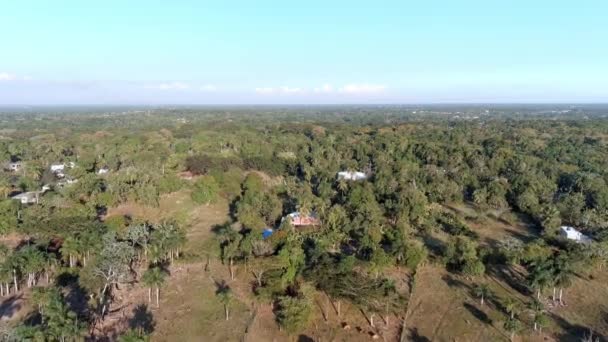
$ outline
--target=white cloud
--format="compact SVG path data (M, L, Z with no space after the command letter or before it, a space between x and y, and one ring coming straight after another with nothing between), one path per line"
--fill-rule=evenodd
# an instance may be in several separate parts
M255 88L255 92L258 94L268 95L269 94L273 94L275 91L275 89L270 87L262 87L258 88Z
M271 87L263 87L255 88L254 91L258 94L264 95L277 94L299 94L304 92L305 91L301 88L293 87L284 86L275 88Z
M28 81L32 79L30 76L20 76L13 74L5 72L0 72L0 81Z
M303 92L304 91L300 88L293 88L285 86L284 86L280 88L280 92L284 93L285 94L294 94Z
M213 85L211 85L207 84L209 85L204 85L200 87L199 88L200 91L207 92L213 92L217 91L217 87Z
M154 85L148 85L144 87L148 89L167 90L185 90L190 89L190 85L187 84L182 82L169 82L167 83L162 83Z
M316 88L315 88L312 90L316 93L332 93L334 90L332 86L328 84L324 84L323 86Z
M384 85L370 84L347 84L339 89L339 93L350 94L376 94L384 92L388 88Z

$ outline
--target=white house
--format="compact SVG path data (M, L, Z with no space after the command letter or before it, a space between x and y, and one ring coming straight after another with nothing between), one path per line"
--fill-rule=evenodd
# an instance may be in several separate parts
M65 169L65 164L61 163L63 164L51 164L50 169L52 172L56 173Z
M315 212L312 212L308 215L304 215L299 212L293 212L284 217L282 220L283 221L288 218L294 227L303 226L310 226L319 225L320 221Z
M23 204L37 204L39 201L40 196L51 189L50 185L44 185L40 191L33 191L21 193L11 197L12 199L20 201Z
M36 191L31 191L33 192L27 192L16 195L11 197L12 199L20 201L23 204L31 204L38 203L40 192Z
M586 243L591 241L591 239L573 227L567 226L561 226L560 229L560 236L561 236L569 240L572 240L578 243Z
M340 181L341 179L348 180L352 180L354 181L363 180L367 179L367 175L365 173L357 171L342 171L338 172L337 177Z
M20 162L9 162L7 165L9 170L13 172L17 172L17 171L21 170L22 166L22 163Z

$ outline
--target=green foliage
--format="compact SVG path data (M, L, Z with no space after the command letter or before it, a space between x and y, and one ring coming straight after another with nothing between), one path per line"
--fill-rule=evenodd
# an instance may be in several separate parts
M202 204L209 204L214 202L217 198L219 191L219 187L215 179L211 176L202 176L194 185L191 196L193 200L197 203Z
M477 243L464 236L456 236L451 239L444 252L444 259L447 264L455 269L460 271L468 275L482 275L485 271L485 267L479 258L477 252Z
M278 303L276 312L277 322L289 333L295 333L305 328L309 321L312 310L310 300L304 297L298 297L282 296L278 298Z
M4 235L14 231L17 227L18 222L17 217L19 209L19 203L16 201L8 199L10 200L0 200L0 235Z

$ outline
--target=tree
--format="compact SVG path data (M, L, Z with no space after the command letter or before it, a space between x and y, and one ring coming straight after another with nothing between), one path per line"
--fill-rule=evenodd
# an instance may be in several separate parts
M564 254L559 254L555 259L554 263L553 284L559 287L559 301L560 305L564 305L563 302L563 289L571 285L574 272L572 266L569 255ZM555 290L554 292L553 300L555 300Z
M504 329L509 333L511 341L514 339L516 333L520 331L522 329L522 325L520 321L518 319L510 318L504 323Z
M118 337L118 341L121 342L147 342L150 340L149 336L141 334L134 329L129 329L129 330Z
M492 294L491 290L487 284L480 284L474 287L474 293L476 297L480 298L480 305L483 306L484 304L485 299L488 299Z
M549 321L548 317L547 316L544 312L538 312L533 315L533 319L534 329L536 332L538 328L539 334L543 335L542 334L542 329L548 325Z
M220 282L222 283L217 284L216 296L217 296L224 307L225 316L225 320L229 320L229 310L230 304L232 301L232 291L225 281Z
M528 283L531 288L537 290L537 299L540 300L542 290L549 286L553 283L553 266L551 262L546 260L541 260L531 264L531 269L528 276Z
M151 267L143 274L142 279L144 283L148 288L148 295L149 303L151 303L151 292L153 287L155 288L156 298L156 306L159 307L159 303L160 287L164 284L166 276L166 272L159 267Z
M44 294L39 297L39 310L42 314L42 323L40 328L46 338L59 341L74 340L81 335L84 329L83 322L79 321L77 315L69 309L59 290L52 288L43 292Z
M515 317L519 312L521 309L521 304L518 300L508 297L510 298L506 298L503 302L503 306L505 311L510 317L510 319L515 319Z
M197 203L202 204L209 204L215 201L217 197L219 190L219 186L216 181L212 176L206 175L200 178L195 184L191 195L192 199Z
M278 322L287 332L292 333L298 332L306 326L309 320L311 312L311 306L310 301L306 298L282 296L278 300L278 305L276 313L276 317Z

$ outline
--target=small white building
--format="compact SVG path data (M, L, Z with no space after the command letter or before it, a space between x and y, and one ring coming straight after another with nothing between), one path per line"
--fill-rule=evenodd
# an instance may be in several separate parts
M9 162L7 165L8 170L14 172L20 171L22 167L22 163L20 162Z
M309 215L304 215L299 212L293 212L282 218L282 223L285 219L289 219L293 227L306 226L315 226L321 223L315 212L311 212Z
M36 191L30 191L32 192L27 192L16 195L11 197L12 199L20 201L23 204L33 204L38 203L39 199L40 192Z
M64 171L65 167L65 164L61 163L63 164L51 164L50 169L52 172L56 173L62 171Z
M578 243L586 243L591 241L591 239L573 227L567 226L561 226L560 229L560 236L561 236L569 240L572 240Z
M342 171L338 172L337 177L340 181L341 179L348 180L352 180L354 181L363 180L367 179L367 175L365 173L357 171Z
M23 204L35 204L39 203L40 196L51 189L50 185L44 185L40 191L32 191L21 193L11 197L13 200L17 200L21 202Z

